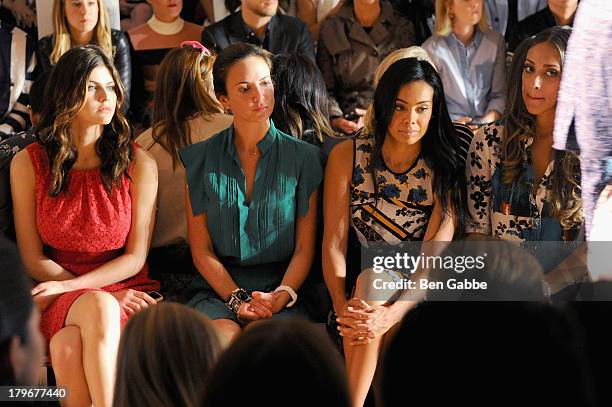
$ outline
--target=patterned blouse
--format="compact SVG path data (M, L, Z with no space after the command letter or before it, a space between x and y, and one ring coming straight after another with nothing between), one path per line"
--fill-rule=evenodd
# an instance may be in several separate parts
M554 160L550 162L534 194L531 187L534 173L531 163L525 166L522 175L524 182L510 187L504 187L501 182L501 146L503 131L503 125L492 125L481 128L475 135L469 149L466 165L466 176L468 188L468 209L472 223L466 226L466 231L491 235L505 240L521 242L526 241L558 241L565 240L563 230L559 221L549 216L548 202L550 201L552 192L552 177L554 166ZM530 147L533 142L533 137L525 140L529 157Z
M398 173L391 171L383 161L384 168L377 170L378 193L375 192L374 184L370 173L371 153L375 144L373 136L359 136L353 139L354 146L353 169L351 185L351 204L350 209L351 223L361 244L367 247L369 242L385 242L396 245L402 241L420 241L424 237L433 208L432 171L421 156L404 172Z

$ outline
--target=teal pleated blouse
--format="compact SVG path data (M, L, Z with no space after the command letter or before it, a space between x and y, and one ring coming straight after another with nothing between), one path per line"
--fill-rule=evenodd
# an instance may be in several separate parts
M215 253L225 265L248 266L287 260L293 255L295 240L295 228L297 216L304 216L308 213L310 196L319 186L323 177L323 167L322 154L318 148L288 135L276 129L271 119L270 129L262 140L257 144L260 154L250 203L246 201L246 181L234 143L234 126L229 128L204 141L184 148L179 153L185 169L191 204L194 216L203 213L207 213L207 224Z

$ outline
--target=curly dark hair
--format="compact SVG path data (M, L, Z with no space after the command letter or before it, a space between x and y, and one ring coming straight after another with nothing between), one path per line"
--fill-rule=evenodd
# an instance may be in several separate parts
M50 169L50 183L49 194L53 197L67 190L69 183L69 173L77 159L78 151L73 145L71 123L84 105L90 73L97 67L104 66L109 70L115 83L115 92L117 96L117 103L113 117L110 123L104 126L101 136L96 143L96 151L101 160L101 176L103 184L108 193L112 193L113 187L118 187L124 175L128 176L128 169L134 157L130 127L120 108L124 98L124 88L113 63L102 49L94 45L75 47L65 53L54 68L45 91L46 102L38 128L38 140L48 154Z

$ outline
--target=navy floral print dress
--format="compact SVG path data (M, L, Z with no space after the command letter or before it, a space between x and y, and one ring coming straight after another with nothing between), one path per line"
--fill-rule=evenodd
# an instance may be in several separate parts
M351 204L350 208L351 224L362 246L367 247L369 242L384 242L392 244L396 244L402 241L420 241L424 237L433 208L434 203L432 185L432 171L421 156L416 159L412 166L402 173L396 173L390 170L383 161L383 168L378 168L376 172L378 187L378 193L376 193L370 170L371 161L371 154L375 143L373 137L363 135L353 139L354 146L353 169L351 185Z
M519 243L526 241L552 241L575 240L567 237L577 235L576 231L564 230L558 220L550 216L550 205L552 190L552 178L555 160L551 160L537 188L533 188L534 171L530 162L525 165L517 183L508 187L504 186L501 181L501 150L503 131L503 125L490 125L479 130L474 136L467 156L466 167L468 209L472 222L466 226L467 232L476 232ZM528 138L525 142L528 155L534 138Z

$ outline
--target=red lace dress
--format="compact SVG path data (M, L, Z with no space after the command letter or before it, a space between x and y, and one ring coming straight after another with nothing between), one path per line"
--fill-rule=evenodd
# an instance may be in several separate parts
M120 188L114 188L110 197L103 186L99 168L87 170L71 170L68 190L55 197L49 196L50 171L47 154L40 144L36 142L27 147L36 175L36 222L39 235L44 245L45 255L73 274L78 276L93 270L121 255L125 246L131 223L131 206L130 183L127 177L123 178ZM129 279L98 289L81 289L63 294L50 304L41 317L41 329L48 343L54 334L64 327L65 319L69 309L74 301L85 292L100 290L113 292L129 288L141 291L159 290L159 283L148 278L148 270L146 264L139 273ZM127 314L121 309L121 321L122 325L127 321Z

